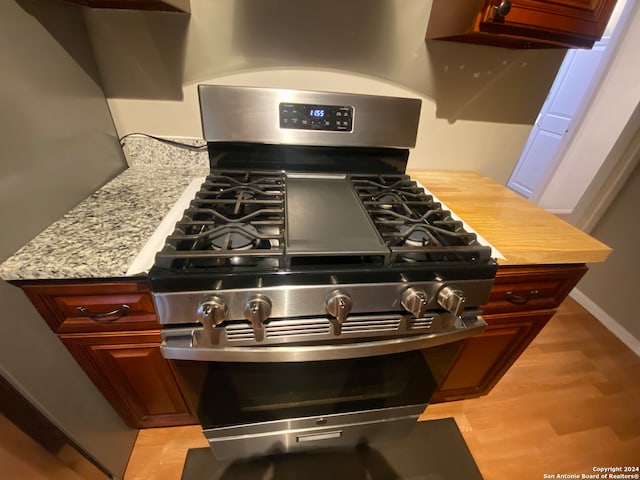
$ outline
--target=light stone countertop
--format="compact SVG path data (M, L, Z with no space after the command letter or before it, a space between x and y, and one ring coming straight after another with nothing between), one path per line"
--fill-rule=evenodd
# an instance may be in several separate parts
M205 176L209 171L208 158L205 150L197 152L181 149L146 138L130 137L124 147L130 167L91 195L20 249L0 266L0 278L7 280L68 279L83 278L113 278L124 277L130 264L175 202L193 179Z

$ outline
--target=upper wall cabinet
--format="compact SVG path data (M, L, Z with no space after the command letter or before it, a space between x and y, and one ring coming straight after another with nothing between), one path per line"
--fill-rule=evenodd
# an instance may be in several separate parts
M133 10L151 10L190 13L190 0L66 0L66 1L94 8L124 9Z
M427 39L439 39L498 46L510 48L591 48L595 42L601 38L615 5L616 0L433 0L426 36Z

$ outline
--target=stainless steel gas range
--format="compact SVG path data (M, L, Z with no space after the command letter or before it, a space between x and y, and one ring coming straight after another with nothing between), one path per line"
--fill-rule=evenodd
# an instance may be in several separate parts
M161 250L150 273L153 294L159 320L163 327L162 355L172 360L217 458L247 457L314 448L358 445L390 437L400 437L416 421L456 357L465 338L481 333L485 326L478 307L486 303L497 267L491 256L491 248L405 173L409 150L415 145L421 102L415 99L289 90L201 85L199 89L204 137L207 142L211 172Z

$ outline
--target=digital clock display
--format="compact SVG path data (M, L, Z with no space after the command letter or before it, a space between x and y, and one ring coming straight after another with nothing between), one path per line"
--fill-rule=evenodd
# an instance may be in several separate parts
M341 132L353 132L354 107L346 105L329 105L281 102L279 105L279 122L280 128L302 130L328 131Z

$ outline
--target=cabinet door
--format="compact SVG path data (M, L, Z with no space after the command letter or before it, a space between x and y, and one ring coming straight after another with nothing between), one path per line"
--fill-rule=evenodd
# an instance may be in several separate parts
M495 16L494 7L501 4L503 0L487 0L479 20L479 31L489 33L531 38L571 46L591 48L594 42L600 39L605 29L614 7L616 0L511 0L511 10L503 17Z
M196 423L181 393L171 364L162 357L159 347L161 341L159 331L154 331L89 334L64 334L59 336L75 358L113 407L131 427L138 428L183 425Z
M431 401L438 402L477 397L488 393L520 355L553 315L556 310L543 310L539 311L516 314L498 314L482 316L489 325L482 335L468 339L451 369Z

